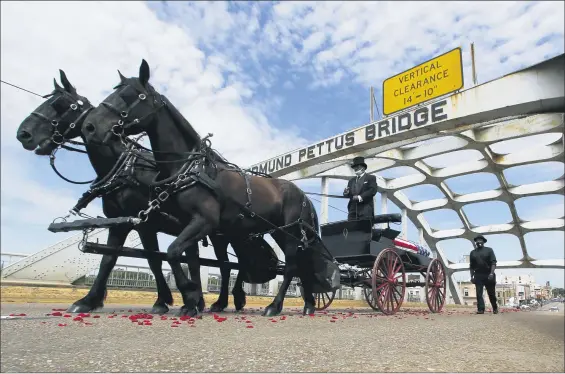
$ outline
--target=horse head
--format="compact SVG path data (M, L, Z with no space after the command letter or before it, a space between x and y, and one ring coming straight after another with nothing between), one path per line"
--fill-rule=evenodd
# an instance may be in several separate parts
M80 96L67 78L63 70L60 70L61 87L54 78L54 89L52 93L44 96L47 99L35 109L20 125L17 131L17 138L25 149L29 151L35 151L39 155L49 155L55 149L69 140L81 135L80 130L83 122L87 114L93 107L86 97Z
M150 72L148 63L143 59L139 73L139 77L125 78L118 69L120 83L114 87L114 91L103 101L101 105L90 113L87 117L82 131L86 141L106 144L114 137L134 135L150 131L151 127L155 125L156 115L166 105L164 99L149 83Z

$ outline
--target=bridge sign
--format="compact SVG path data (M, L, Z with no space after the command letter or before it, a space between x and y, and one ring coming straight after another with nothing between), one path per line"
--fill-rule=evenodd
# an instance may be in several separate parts
M446 53L436 57L408 70L387 79L383 83L383 111L385 115L388 115L461 89L464 85L461 48L456 48Z

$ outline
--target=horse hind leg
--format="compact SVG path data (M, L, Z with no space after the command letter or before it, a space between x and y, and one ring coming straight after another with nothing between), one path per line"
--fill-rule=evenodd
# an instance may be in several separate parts
M271 235L283 251L285 255L285 263L283 281L272 303L266 307L262 315L265 316L276 316L282 312L284 300L287 291L296 273L296 256L298 248L298 242L287 234L280 232L276 232ZM296 237L297 237L296 229L291 231L287 229L286 231Z
M231 273L231 269L225 266L220 266L221 279L221 283L220 292L217 300L212 304L210 308L210 312L222 312L228 305L228 296L229 282ZM227 251L228 243L227 239L223 236L214 235L210 237L214 250L217 260L221 262L228 262L228 256Z
M237 276L236 281L232 290L232 294L234 298L234 302L235 308L238 312L243 310L246 304L246 294L243 288L244 274L240 271Z

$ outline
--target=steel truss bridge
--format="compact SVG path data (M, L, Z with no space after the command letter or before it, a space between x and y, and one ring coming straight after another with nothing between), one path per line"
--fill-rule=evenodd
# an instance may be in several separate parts
M564 138L565 94L565 54L513 73L368 124L336 136L253 165L252 169L268 172L275 177L296 181L301 179L320 178L322 194L328 194L330 179L347 180L354 176L348 164L354 156L365 156L369 173L374 173L378 180L382 213L386 213L389 200L403 211L403 234L406 238L408 218L418 229L420 242L428 246L447 268L450 294L455 303L461 303L462 298L453 278L454 273L468 269L468 264L449 262L441 247L442 241L454 239L470 240L477 235L510 234L518 238L522 256L512 261L500 261L496 268L546 268L565 269L565 259L538 260L530 254L524 238L526 234L534 232L564 230L564 218L528 221L517 215L516 200L526 197L554 194L564 195L564 174L556 179L533 184L513 185L507 181L503 172L512 167L553 161L563 164L565 142ZM2 270L2 281L38 281L54 283L72 283L98 267L100 256L80 252L77 247L83 235L78 234L8 266ZM507 204L512 217L511 223L477 226L471 224L462 207L488 201L498 201ZM448 179L475 173L490 173L496 177L499 186L492 190L466 194L459 194L451 190L446 183ZM560 139L550 144L515 150L508 154L497 154L492 147L502 142L542 134L555 134ZM425 219L423 213L440 209L452 209L462 222L462 228L447 230L436 230ZM424 160L437 155L448 155L463 150L474 150L481 154L481 159L443 168L434 168ZM402 190L428 183L439 188L444 196L440 198L426 201L411 201ZM397 178L384 178L378 174L400 166L412 167L417 173ZM328 197L322 197L320 223L328 222ZM97 230L90 235L90 239L104 244L107 235L105 230ZM131 234L124 245L132 247L140 244L136 234ZM208 270L202 269L203 284L207 284Z

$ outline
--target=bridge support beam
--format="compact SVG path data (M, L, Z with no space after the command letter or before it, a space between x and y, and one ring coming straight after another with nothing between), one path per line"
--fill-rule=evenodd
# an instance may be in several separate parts
M324 195L328 195L329 191L329 177L322 177L321 180L321 192L323 195L321 198L321 211L320 213L321 217L320 224L324 224L328 223L328 197Z

